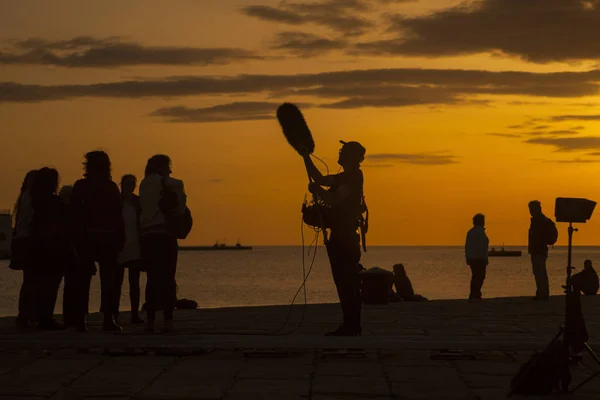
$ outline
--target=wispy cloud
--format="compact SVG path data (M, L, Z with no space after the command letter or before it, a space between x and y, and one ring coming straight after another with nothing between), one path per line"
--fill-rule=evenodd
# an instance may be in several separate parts
M279 32L271 45L272 49L285 50L300 57L313 57L335 50L343 49L347 43L344 39L332 39L316 35L311 33L297 32Z
M330 107L345 108L418 105L423 104L459 104L480 99L481 95L495 96L504 95L576 97L597 91L600 80L600 71L549 73L517 72L498 72L473 70L421 69L381 69L351 70L308 74L284 75L193 76L169 77L154 79L141 79L102 83L70 85L37 85L9 82L0 84L0 102L33 102L91 97L102 98L138 98L216 95L242 95L255 94L298 98L302 96L336 100ZM579 120L600 119L600 116L587 116ZM567 116L553 117L557 120L565 120Z
M180 106L161 108L151 113L151 116L164 118L167 122L190 123L224 122L259 120L272 119L275 117L275 111L280 103L264 102L232 102L234 103L223 104L210 107L198 108L192 108ZM302 108L308 108L309 104L304 104Z
M371 162L376 163L384 163L384 165L388 165L391 163L400 163L422 165L444 165L457 163L457 156L445 154L421 153L374 153L366 156L366 159ZM375 165L377 164L370 164Z
M554 122L571 121L600 121L600 115L556 115L558 116L553 116L548 118L547 120Z
M491 136L501 137L508 138L519 138L523 136L521 134L509 133L486 133L486 135Z
M119 37L99 38L84 36L79 36L67 40L53 41L37 38L13 41L5 41L0 47L0 64L56 66L70 68L111 68L127 66L156 65L200 66L225 64L247 60L256 60L266 58L251 51L238 48L207 48L164 46L151 46L133 42L124 41Z
M600 137L589 136L585 137L550 137L534 138L526 140L526 143L533 144L545 145L554 147L556 152L570 152L584 150L595 150L600 149Z
M323 26L331 29L346 36L354 36L363 34L366 30L375 27L374 21L357 12L370 10L369 2L358 0L330 0L310 3L294 3L283 1L276 6L264 5L252 5L241 8L241 12L248 16L260 19L264 21L274 22L291 25L306 25L311 24Z

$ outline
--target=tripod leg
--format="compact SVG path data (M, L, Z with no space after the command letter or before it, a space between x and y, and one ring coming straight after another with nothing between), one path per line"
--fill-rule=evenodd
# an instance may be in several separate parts
M507 395L507 397L512 397L518 388L527 376L531 370L535 367L541 355L545 353L554 345L564 332L564 327L561 326L558 333L556 335L547 346L544 350L535 361L530 364L529 366L523 373L520 380L516 384L510 391Z
M584 345L584 349L592 358L599 366L600 364L600 358L586 342ZM572 393L586 384L599 375L600 375L600 371L597 371L588 377L582 382L570 391L570 393Z

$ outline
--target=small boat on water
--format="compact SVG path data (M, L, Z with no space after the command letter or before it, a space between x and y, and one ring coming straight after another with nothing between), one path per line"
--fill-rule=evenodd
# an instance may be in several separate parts
M491 257L521 257L522 255L522 251L518 250L507 250L503 247L500 248L502 249L498 250L497 251L494 247L488 251L488 256Z
M180 246L178 250L185 251L217 251L222 250L220 251L229 250L252 250L252 246L242 246L239 242L234 246L228 246L225 244L221 244L217 241L214 245L210 246Z

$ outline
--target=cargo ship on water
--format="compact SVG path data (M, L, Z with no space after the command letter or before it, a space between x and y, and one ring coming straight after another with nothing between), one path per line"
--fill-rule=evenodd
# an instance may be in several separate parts
M223 243L217 242L211 246L180 246L179 249L181 251L224 251L231 250L236 251L243 250L252 250L252 246L245 246L237 242L235 246L229 246Z

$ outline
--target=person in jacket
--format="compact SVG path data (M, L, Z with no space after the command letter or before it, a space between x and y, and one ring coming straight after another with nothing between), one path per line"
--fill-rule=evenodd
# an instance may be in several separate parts
M23 279L19 295L18 306L18 315L16 319L16 326L22 328L27 328L36 320L35 313L35 291L33 287L32 274L32 260L33 210L31 192L36 175L38 170L31 170L26 175L22 183L19 195L14 207L14 226L11 244L11 259L10 268L16 270L22 270L23 274Z
M119 253L117 271L115 275L115 301L113 313L115 319L118 320L118 313L125 270L128 270L129 292L131 311L131 322L137 324L145 322L139 317L140 299L140 274L144 269L141 259L140 232L141 205L139 197L134 194L137 184L137 179L135 175L128 174L121 177L121 199L125 224L126 239L123 251Z
M72 256L71 249L69 242L67 220L63 201L57 194L59 179L58 171L52 168L44 167L39 170L35 177L31 193L33 212L33 252L34 256L33 271L35 286L36 317L38 322L38 328L42 330L61 330L65 327L53 318L59 287L63 277L65 268Z
M543 214L541 203L536 200L532 200L528 205L531 217L528 235L528 252L530 255L532 266L532 271L535 279L536 287L536 295L533 300L549 300L549 283L546 263L548 256L548 247L546 239L550 219Z
M316 195L332 209L332 219L330 229L330 237L326 247L332 271L333 279L336 286L343 314L343 323L335 330L325 334L329 336L358 336L362 335L361 316L361 310L362 304L360 290L360 279L357 265L361 259L360 237L358 231L360 217L364 206L363 187L364 177L360 166L365 156L366 150L359 142L348 142L340 141L343 145L339 152L338 163L344 170L340 174L323 176L313 162L308 151L302 154L309 175L313 181L309 186L309 191ZM322 187L329 187L328 191Z
M121 204L121 198L118 186L111 179L111 163L108 155L102 151L93 151L85 154L84 170L84 178L79 180L74 184L71 203L77 240L77 252L84 266L98 261L101 286L101 300L104 316L103 327L104 331L121 331L122 329L114 320L113 315L115 296L115 275L117 267L117 255L123 250L125 239L125 224ZM86 318L80 314L79 319ZM89 297L89 292L85 295Z
M145 332L150 333L154 332L156 311L161 303L163 307L164 319L164 332L170 332L174 330L173 319L173 311L175 307L176 293L176 275L178 252L178 245L177 238L169 231L161 200L165 192L172 194L169 198L177 204L168 205L174 215L182 215L186 209L186 196L183 181L171 177L171 159L165 155L155 155L148 160L145 170L145 176L140 184L141 222L141 246L142 258L147 274L147 281L145 295L147 318Z
M485 231L485 216L482 214L476 214L473 218L473 226L468 232L466 237L465 250L466 263L470 266L472 273L470 288L469 300L474 301L483 299L481 290L486 276L486 271L488 263L488 251L489 241Z

